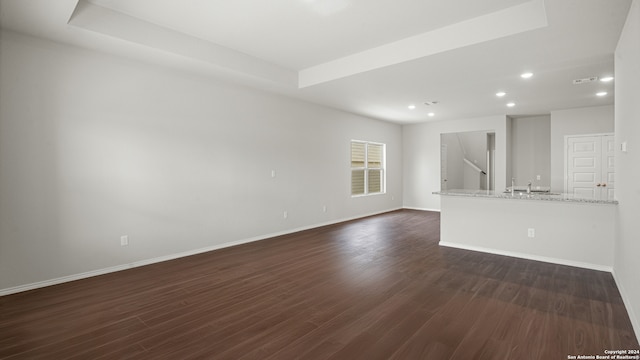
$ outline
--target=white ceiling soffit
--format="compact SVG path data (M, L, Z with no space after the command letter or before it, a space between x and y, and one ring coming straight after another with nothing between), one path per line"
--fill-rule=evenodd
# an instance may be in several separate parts
M294 71L226 47L160 26L89 2L85 0L80 0L77 5L68 22L71 25L113 37L209 63L222 71L251 77L255 80L264 80L289 87L296 87L298 74Z
M302 88L376 69L409 61L447 51L488 41L548 26L543 0L535 0L454 24L374 48L321 64L304 69L299 72L299 87Z
M533 0L425 32L302 69L298 71L228 47L133 16L95 4L87 0L79 0L75 9L68 22L71 25L105 35L200 61L214 67L223 72L270 83L290 89L309 87L369 71L504 37L548 26L543 0Z
M91 3L185 34L245 53L280 66L297 71L413 36L529 2L534 0L315 0L86 0ZM1 0L6 1L25 1L21 0Z

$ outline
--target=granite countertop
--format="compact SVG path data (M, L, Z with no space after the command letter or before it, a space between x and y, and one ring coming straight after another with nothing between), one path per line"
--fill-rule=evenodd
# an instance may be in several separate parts
M555 193L533 192L527 195L526 191L515 191L514 196L510 192L487 190L451 189L433 192L433 194L439 195L450 196L475 197L524 200L548 201L569 202L583 203L600 204L618 204L618 200L599 200L577 197L573 195L564 193Z

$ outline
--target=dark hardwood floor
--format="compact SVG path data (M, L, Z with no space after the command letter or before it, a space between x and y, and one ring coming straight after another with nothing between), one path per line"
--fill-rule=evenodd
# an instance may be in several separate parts
M640 348L611 274L570 267L468 251L439 247L439 213L403 210L139 268L7 296L0 298L0 359L563 359L570 355L596 355L608 350Z

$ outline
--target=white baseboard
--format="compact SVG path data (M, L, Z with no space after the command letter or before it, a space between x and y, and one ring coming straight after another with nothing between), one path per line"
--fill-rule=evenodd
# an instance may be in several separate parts
M137 261L130 263L66 276L33 283L26 284L8 288L0 289L0 296L4 296L35 289L87 278L152 264L176 259L225 248L253 242L267 239L320 227L349 221L403 209L399 207L382 211L365 214L353 217L338 219L308 226L301 227L240 240L228 242L211 246L163 256Z
M639 319L635 313L627 292L622 282L620 282L618 276L613 268L612 274L615 282L618 288L630 320L636 336L638 342L640 343L640 323Z
M438 245L442 246L481 252L512 257L520 258L556 264L576 267L608 272L612 272L613 268L610 266L580 262L570 260L555 258L541 256L523 253L513 252L494 249L447 242L440 241Z
M426 208L410 207L404 206L403 209L414 210L423 211L440 212L440 209L430 209Z

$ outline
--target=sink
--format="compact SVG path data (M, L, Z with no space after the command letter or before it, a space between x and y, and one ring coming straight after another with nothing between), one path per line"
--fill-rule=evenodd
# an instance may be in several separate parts
M522 190L516 190L514 191L514 195L561 195L558 193L553 193L548 191L534 190L532 189L530 194L527 193L526 189ZM503 192L508 194L511 193L510 189Z

